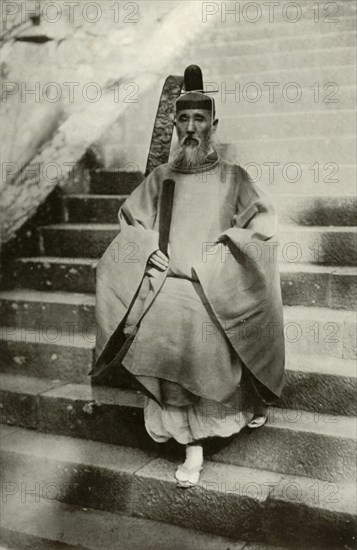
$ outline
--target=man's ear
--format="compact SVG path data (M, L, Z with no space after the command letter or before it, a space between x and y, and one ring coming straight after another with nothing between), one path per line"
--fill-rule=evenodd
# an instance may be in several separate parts
M218 118L216 118L212 124L212 133L215 133L219 122Z

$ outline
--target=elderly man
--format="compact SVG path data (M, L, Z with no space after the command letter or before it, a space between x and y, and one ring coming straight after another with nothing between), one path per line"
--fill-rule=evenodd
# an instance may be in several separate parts
M284 344L282 330L282 302L274 247L270 246L276 227L275 215L270 203L240 166L230 164L219 157L212 138L218 127L213 99L203 91L202 76L199 67L191 66L185 71L185 92L176 102L175 122L178 140L169 163L159 166L146 178L124 203L119 212L120 232L100 261L97 270L97 318L100 329L98 339L98 361L91 374L98 374L110 366L116 366L132 376L145 394L144 420L147 432L156 442L164 442L171 438L186 446L186 460L176 471L175 477L179 486L188 487L198 483L203 464L203 440L214 436L227 437L238 432L253 420L252 428L262 425L266 418L264 407L280 395L283 382L284 360ZM167 232L168 251L158 249L162 230ZM165 219L169 213L170 225L165 229Z

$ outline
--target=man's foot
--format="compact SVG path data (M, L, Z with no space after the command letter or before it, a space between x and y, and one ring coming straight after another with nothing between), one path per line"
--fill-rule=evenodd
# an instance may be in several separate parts
M201 445L186 445L186 459L184 463L178 467L175 473L175 477L177 481L177 486L184 488L191 487L195 485L199 482L200 474L202 470L203 464L203 449Z

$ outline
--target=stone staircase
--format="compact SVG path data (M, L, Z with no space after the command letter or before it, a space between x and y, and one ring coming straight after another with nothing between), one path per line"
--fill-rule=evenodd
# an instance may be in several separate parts
M266 186L280 213L279 251L287 349L287 379L282 400L270 413L267 426L255 432L245 431L210 450L199 487L179 492L172 478L181 453L175 445L156 446L146 434L143 424L143 397L128 387L91 386L88 374L92 363L95 343L95 263L117 232L117 209L142 178L141 172L92 171L89 186L80 194L63 195L62 222L40 227L32 257L17 257L12 268L11 286L1 291L0 365L1 369L3 505L2 524L4 541L12 548L110 548L124 550L139 548L186 549L255 549L276 546L305 549L320 548L333 549L354 548L356 539L355 450L356 428L356 289L355 224L356 202L353 192L354 157L353 146L354 52L355 4L346 0L338 25L315 25L310 20L287 27L286 23L251 25L217 24L213 32L191 50L192 60L208 68L204 79L232 89L232 82L280 82L298 82L308 94L294 104L279 96L273 101L217 101L222 141L237 143L242 164L252 162L263 166L263 162L300 163L302 179L292 183L279 169ZM339 83L338 103L314 102L310 86L318 81ZM314 181L313 162L339 164L339 182Z

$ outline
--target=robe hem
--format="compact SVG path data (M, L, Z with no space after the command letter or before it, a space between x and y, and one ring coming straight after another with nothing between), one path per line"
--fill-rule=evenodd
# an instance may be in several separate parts
M182 383L178 383L177 380L172 380L172 379L135 373L130 370L122 363L122 366L130 375L134 377L136 382L139 382L141 387L142 385L145 389L145 394L149 397L154 399L162 408L166 404L170 405L172 404L168 403L162 402L148 389L144 385L137 377L146 378L153 378L157 380L162 380L178 384L184 389L192 394L197 397L208 401L212 401L216 403L221 405L226 408L234 408L234 406L229 404L225 404L224 402L220 401L216 398L200 394L190 388L189 388ZM253 405L250 407L242 408L241 411L245 410L249 410ZM191 406L192 402L188 404L181 407ZM239 383L235 389L236 391L239 386ZM259 393L255 390L260 398L261 397ZM171 405L174 406L178 406L178 405Z

